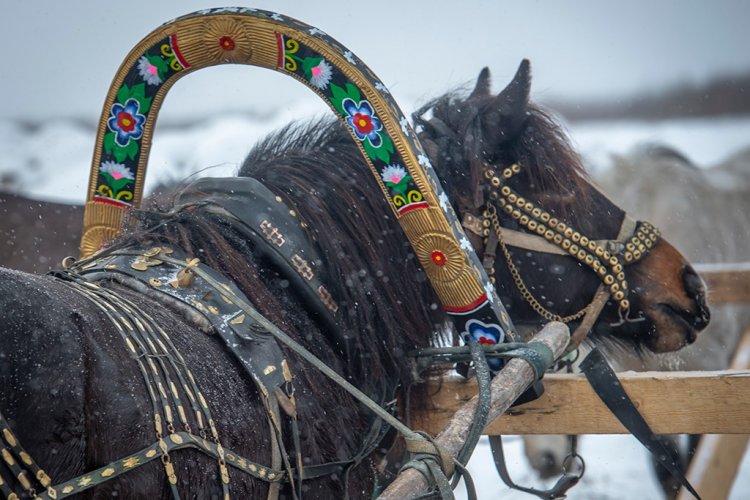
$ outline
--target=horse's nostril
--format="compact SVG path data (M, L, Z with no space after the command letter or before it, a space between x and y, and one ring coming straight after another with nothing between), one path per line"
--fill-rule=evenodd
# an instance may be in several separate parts
M707 326L710 320L711 315L706 300L706 290L704 282L691 266L687 265L683 272L683 282L687 295L694 300L697 310L693 318L692 323L696 329L701 330Z
M695 297L698 295L705 295L705 287L703 281L695 271L692 266L688 265L684 268L683 275L683 281L687 294L691 297Z

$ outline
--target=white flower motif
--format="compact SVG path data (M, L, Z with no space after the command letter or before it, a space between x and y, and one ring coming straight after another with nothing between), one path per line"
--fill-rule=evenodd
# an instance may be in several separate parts
M239 12L239 8L237 7L223 7L215 10L215 13L225 13L223 12L230 13L235 13Z
M469 240L468 240L465 236L461 238L460 243L460 248L463 250L467 250L472 249L472 246Z
M282 21L284 20L282 16L281 15L277 13L273 13L270 17L272 19L278 21Z
M488 283L485 283L484 288L486 295L490 303L494 303L494 287L490 282L486 282Z
M405 117L401 117L399 121L399 124L403 133L408 135L409 133L408 125L408 121Z
M128 167L123 164L110 161L105 161L100 165L99 169L102 173L106 173L110 175L113 179L118 180L125 178L129 180L133 180L134 176Z
M158 85L162 83L162 79L160 77L158 72L158 68L151 63L146 56L141 56L138 61L137 68L141 77L142 77L147 84L152 85Z
M441 191L438 197L440 206L444 212L448 210L448 198L447 194L443 191L442 193Z
M323 31L316 27L314 27L308 30L309 34L314 35L320 34L325 35L325 34Z
M422 154L418 155L418 163L423 166L430 168L432 167L431 163L429 159L426 155Z
M330 81L333 74L331 65L323 58L318 65L310 69L310 83L314 86L320 89L325 89Z
M344 56L346 59L350 64L356 65L353 54L351 51L346 51L345 53L344 51Z
M209 14L212 10L212 9L208 8L210 9L204 9L197 11L198 14L203 15Z
M390 93L386 86L380 82L378 82L375 84L375 88L379 91L384 93L385 94L390 94Z
M407 175L407 172L403 166L399 165L388 165L382 170L381 175L383 181L388 183L397 184Z
M257 9L248 7L241 7L238 12L243 13L256 13L257 11Z

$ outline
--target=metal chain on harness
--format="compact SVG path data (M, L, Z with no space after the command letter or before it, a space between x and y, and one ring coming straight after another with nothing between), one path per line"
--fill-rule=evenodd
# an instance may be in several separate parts
M649 252L660 236L659 230L646 221L636 222L631 236L623 242L613 241L617 248L608 249L597 241L575 230L520 195L506 183L522 170L518 164L505 168L499 176L491 169L485 170L485 178L489 181L490 187L487 216L492 217L494 212L493 228L498 233L502 233L496 213L491 202L496 202L503 211L517 221L533 235L537 235L593 270L607 289L612 299L617 303L620 310L627 317L630 306L628 298L629 288L624 271L624 266L637 261ZM547 320L550 312L543 308L530 293L524 293L524 298ZM504 253L511 269L516 268L508 257L509 253L503 244ZM572 315L578 319L586 313L585 308ZM514 276L517 285L522 282L516 269Z
M521 293L523 298L540 316L549 321L558 321L564 323L568 323L582 317L589 311L590 304L575 313L564 317L550 311L543 306L533 295L524 282L517 268L513 262L509 251L504 241L501 228L497 214L496 209L492 204L488 203L485 210L484 214L490 221L501 248L507 265L516 286Z

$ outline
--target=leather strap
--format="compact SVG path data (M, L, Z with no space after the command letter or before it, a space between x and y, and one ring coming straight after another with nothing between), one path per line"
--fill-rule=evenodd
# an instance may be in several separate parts
M687 479L681 467L672 457L661 441L657 439L653 431L639 412L623 388L612 368L599 350L594 348L579 366L581 370L598 396L629 432L650 451L657 462L667 470L696 498L700 500L699 496Z

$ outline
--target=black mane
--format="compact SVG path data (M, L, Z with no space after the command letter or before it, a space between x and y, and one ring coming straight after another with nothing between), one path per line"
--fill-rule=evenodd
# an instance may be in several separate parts
M548 110L530 101L526 106L524 117L512 134L502 132L510 127L504 123L486 124L487 110L497 105L495 95L474 93L468 98L461 93L452 92L427 103L413 115L414 122L420 127L420 138L430 151L433 160L433 164L444 185L450 184L449 195L453 206L462 206L458 198L464 193L471 193L470 204L476 206L485 198L481 190L484 184L483 175L486 167L503 168L517 162L523 169L518 181L534 192L566 194L559 191L563 190L575 200L548 199L545 204L548 210L560 216L572 210L580 209L590 201L585 196L589 191L590 178L579 155L575 152L564 129ZM432 120L446 127L434 127Z
M426 346L444 330L445 320L438 301L406 238L394 217L370 171L366 168L356 144L339 122L324 119L285 127L257 144L242 165L239 175L256 178L294 209L305 226L309 236L317 245L329 280L327 284L342 311L345 330L356 337L361 357L349 360L344 370L366 384L385 378L408 384L411 374L405 355L416 346ZM174 213L169 205L139 213L140 225L119 246L134 240L164 240L181 247L232 279L279 327L295 330L303 337L313 338L310 332L320 327L292 312L300 310L301 304L274 270L253 260L253 249L223 220L201 210L199 205L185 207Z

